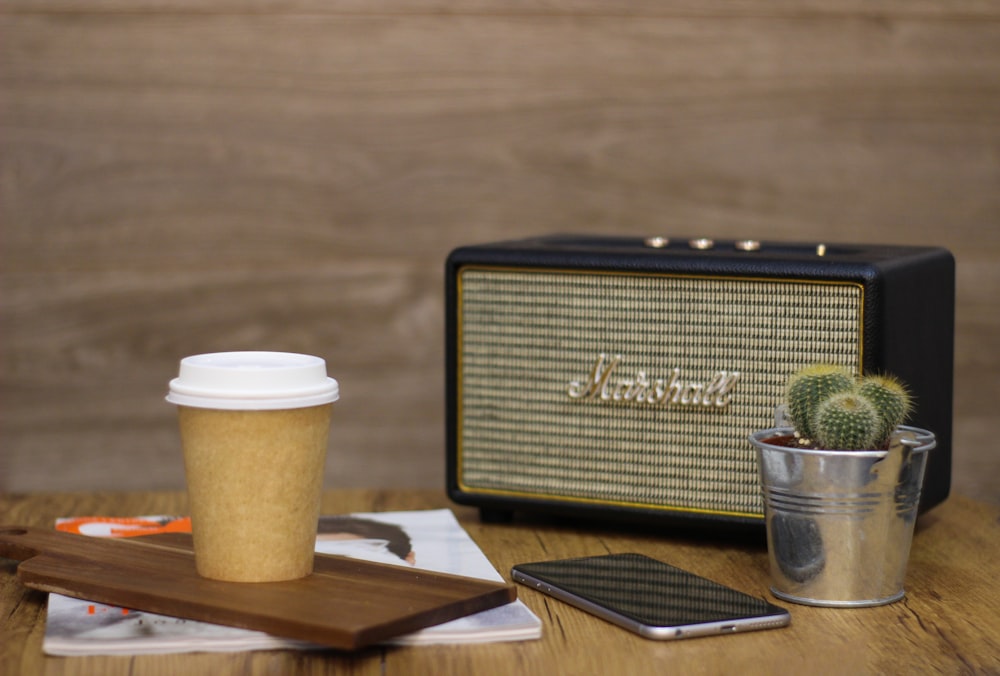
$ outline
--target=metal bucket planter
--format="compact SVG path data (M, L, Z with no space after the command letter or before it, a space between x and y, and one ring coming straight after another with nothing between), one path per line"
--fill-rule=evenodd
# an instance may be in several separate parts
M792 434L792 428L781 427L758 431L749 437L755 447L764 502L769 555L774 596L806 605L849 607L884 605L904 597L903 583L910 550L927 455L937 444L933 432L901 425L894 435L888 451L841 451L811 450L766 443L778 437Z

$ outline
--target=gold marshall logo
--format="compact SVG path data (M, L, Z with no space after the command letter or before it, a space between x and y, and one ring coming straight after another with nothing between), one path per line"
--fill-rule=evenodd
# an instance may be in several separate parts
M572 399L593 399L616 402L633 402L650 405L720 408L727 408L732 398L732 392L741 375L737 371L718 371L708 382L682 381L680 368L671 369L669 378L650 379L644 371L639 371L634 378L611 378L623 358L619 354L609 361L607 354L600 354L586 381L572 381L567 392Z

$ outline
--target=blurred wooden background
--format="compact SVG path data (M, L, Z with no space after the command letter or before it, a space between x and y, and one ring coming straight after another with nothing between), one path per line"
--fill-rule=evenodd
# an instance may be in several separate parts
M700 235L720 237L934 244L951 248L958 260L955 492L1000 502L1000 416L1000 317L1000 3L996 0L552 0L546 3L504 0L154 0L0 1L0 491L177 488L184 481L173 409L162 397L182 355L213 350L278 349L320 354L342 385L326 479L329 486L443 487L443 260L460 244L552 232Z

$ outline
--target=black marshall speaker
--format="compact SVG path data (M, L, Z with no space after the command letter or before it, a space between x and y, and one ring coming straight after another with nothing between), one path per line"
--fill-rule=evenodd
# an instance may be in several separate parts
M948 250L924 247L554 236L455 249L446 263L447 359L447 489L454 502L479 507L484 518L502 518L519 510L693 525L763 526L763 508L750 432L774 426L774 408L781 400L786 376L804 365L819 361L841 364L858 373L890 372L908 383L917 406L908 424L932 430L938 445L930 454L921 501L922 511L944 500L950 489L955 262Z

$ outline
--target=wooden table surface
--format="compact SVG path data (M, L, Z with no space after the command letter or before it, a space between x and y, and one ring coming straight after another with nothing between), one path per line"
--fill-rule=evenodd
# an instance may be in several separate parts
M518 595L544 621L543 638L534 641L457 646L377 647L357 653L279 651L122 657L50 657L42 654L46 594L22 587L15 576L16 562L0 559L0 674L229 674L602 674L613 673L744 674L1000 674L1000 507L955 496L919 519L906 581L907 598L893 605L862 609L825 609L779 603L791 609L793 620L788 628L728 636L663 642L645 640L523 586ZM518 562L614 552L640 551L755 595L768 597L767 552L760 541L724 541L603 524L591 525L524 519L509 525L480 524L476 510L454 506L438 491L337 490L324 494L323 513L449 508L508 581L511 566ZM74 515L131 515L186 512L184 493L148 493L44 494L0 496L0 523L50 527L56 517Z

